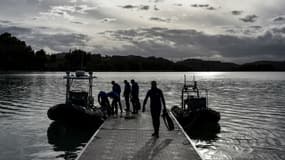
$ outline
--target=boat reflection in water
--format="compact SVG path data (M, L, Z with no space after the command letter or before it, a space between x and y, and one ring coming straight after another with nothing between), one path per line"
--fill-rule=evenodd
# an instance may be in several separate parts
M56 157L58 158L63 158L67 160L74 159L75 159L82 149L86 144L98 128L91 128L81 127L55 121L50 124L50 125L47 131L47 133L48 143L52 145L53 146L53 150L57 152L62 152L61 154Z

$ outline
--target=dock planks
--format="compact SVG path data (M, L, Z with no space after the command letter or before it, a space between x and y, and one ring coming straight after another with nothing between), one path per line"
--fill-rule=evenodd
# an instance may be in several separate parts
M168 131L165 126L161 117L160 134L160 138L155 138L151 136L153 132L151 117L149 112L144 113L140 113L136 115L134 119L127 119L118 117L116 118L110 118L104 122L104 123L94 135L78 157L77 160L190 160L202 160L201 156L197 152L195 148L189 138L185 134L182 128L176 123L174 131Z

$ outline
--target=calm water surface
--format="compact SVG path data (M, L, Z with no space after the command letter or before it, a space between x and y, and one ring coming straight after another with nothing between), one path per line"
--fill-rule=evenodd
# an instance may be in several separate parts
M123 88L123 81L127 76L127 79L135 79L139 82L141 89L140 99L143 99L151 80L157 80L160 88L164 91L165 97L169 108L180 103L180 91L183 84L183 75L186 74L190 76L195 75L201 87L210 89L209 102L210 107L220 112L222 117L220 122L221 132L216 135L216 137L208 140L194 139L196 146L205 159L220 159L229 160L252 159L257 160L261 159L280 160L285 160L285 74L281 72L269 73L271 72L254 73L238 72L234 73L228 72L170 73L166 72L162 73L116 73L112 72L104 73L95 73L99 77L94 83L94 93L96 94L101 90L109 91L111 87L110 81L113 80L120 82ZM28 73L24 74L0 74L0 159L27 160L58 159L74 159L84 146L94 131L84 131L66 126L50 121L46 115L48 108L56 104L64 102L65 98L65 82L62 78L65 73Z

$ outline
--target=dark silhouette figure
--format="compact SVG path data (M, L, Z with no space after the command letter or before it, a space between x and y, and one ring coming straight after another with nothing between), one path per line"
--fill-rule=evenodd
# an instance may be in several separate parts
M128 81L126 80L124 80L125 85L124 90L123 97L124 95L126 106L126 111L129 112L130 110L130 99L131 87Z
M122 108L121 101L120 97L121 89L120 85L118 84L114 81L111 82L113 86L112 88L112 92L115 94L116 98L113 98L113 101L115 104L116 107L118 103L119 105L121 114L123 112ZM117 109L116 112L117 114Z
M160 118L160 117L162 106L163 104L163 112L166 112L166 108L165 101L163 94L163 92L158 88L157 87L156 81L152 81L151 84L151 88L147 93L143 103L143 107L142 111L144 112L145 110L145 106L149 97L150 97L150 107L152 119L154 131L155 132L151 135L158 138L159 136Z
M110 92L106 95L111 98L112 98L111 109L112 107L112 113L118 114L118 110L119 96L116 92L110 91L112 92Z
M133 112L131 113L136 114L137 114L139 109L140 109L139 93L139 87L137 83L133 80L131 80L132 87L131 88L131 100L133 108Z
M110 104L107 93L103 91L100 91L98 95L98 101L101 107L103 112L106 116L106 114L109 116L114 113L113 112L113 111L110 105Z

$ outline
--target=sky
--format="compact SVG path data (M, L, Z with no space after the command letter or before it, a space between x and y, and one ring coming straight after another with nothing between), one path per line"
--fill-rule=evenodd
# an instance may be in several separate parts
M198 58L206 60L215 60L239 63L243 63L261 60L285 60L285 0L250 0L0 0L0 33L9 32L20 39L25 41L36 50L43 49L50 54L69 51L71 49L82 49L96 54L109 55L128 55L151 56L163 57L175 61L190 58Z

